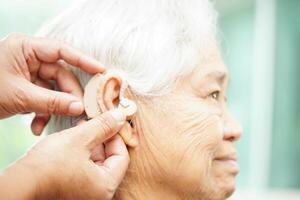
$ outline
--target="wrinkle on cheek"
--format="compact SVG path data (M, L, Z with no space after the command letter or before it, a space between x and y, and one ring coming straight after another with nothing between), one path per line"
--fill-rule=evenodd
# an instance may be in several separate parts
M198 98L190 97L186 95L175 94L167 97L161 97L151 105L144 117L145 126L143 132L145 132L145 143L146 155L142 157L145 163L151 160L148 170L152 171L152 174L159 174L159 179L172 174L171 177L178 176L185 176L187 165L190 166L192 172L188 173L192 181L196 177L195 174L196 173L203 177L209 176L212 163L212 159L222 138L221 132L219 126L221 120L218 110Z
M181 137L188 136L188 137L192 136L203 137L202 139L205 140L205 138L211 136L219 138L222 136L220 128L221 119L218 110L213 107L201 102L198 100L195 104L191 101L184 101L190 103L185 104L181 107L177 104L176 110L171 116L173 123L176 127L177 132L176 136Z
M179 163L186 163L185 159L197 159L202 155L203 159L210 160L213 156L223 138L221 126L221 119L219 114L217 110L211 107L204 103L199 103L199 99L195 103L195 99L189 99L189 100L178 102L177 105L176 110L171 117L174 125L176 127L174 133L174 138L177 142L176 146L181 149L181 154L177 155L178 161L178 165L182 165ZM183 105L182 102L190 102ZM176 103L174 100L172 104ZM209 162L208 165L212 165Z
M195 160L201 156L205 160L209 161L213 157L216 150L220 141L218 137L219 133L212 133L216 132L214 127L217 122L218 124L218 118L215 116L206 116L199 124L198 120L191 120L187 122L183 128L179 132L182 136L180 137L182 145L181 144L182 152L179 164L185 162L183 160L187 158L192 159L195 157Z

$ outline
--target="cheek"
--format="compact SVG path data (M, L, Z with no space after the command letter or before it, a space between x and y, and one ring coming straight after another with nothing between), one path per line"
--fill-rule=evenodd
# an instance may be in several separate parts
M200 103L198 98L196 102L190 99L180 99L180 101L175 101L175 98L172 98L172 102L170 99L166 104L155 104L160 108L149 110L151 114L151 119L147 120L148 124L151 124L151 134L147 134L148 147L154 157L155 161L158 165L157 169L164 172L161 178L170 183L174 182L174 178L179 178L181 181L181 185L185 185L195 190L201 188L201 183L205 183L210 176L212 163L216 150L219 149L223 138L220 118L217 112L206 104ZM153 110L159 110L159 112L153 113Z
M203 168L203 172L207 173L210 171L211 165L215 155L215 153L220 146L222 141L222 132L220 128L219 118L216 116L207 116L206 120L199 121L196 123L191 122L189 128L177 132L181 135L178 138L178 148L177 152L180 158L182 158L178 160L185 161L182 163L189 163L190 166L199 167Z
M178 126L174 130L175 139L177 140L178 144L177 146L182 150L184 154L189 153L189 157L193 158L194 156L197 158L202 157L213 157L215 152L219 147L222 141L223 137L223 133L220 116L216 114L205 105L200 106L191 108L184 109L186 111L174 116L181 116L176 119L180 119L180 121L175 119L173 120L177 122Z
M174 125L169 134L168 144L170 145L168 150L170 157L174 174L179 175L185 179L186 181L191 183L192 187L197 186L201 183L207 182L212 173L212 164L215 153L220 146L223 138L221 126L221 121L219 116L210 112L204 112L204 110L192 108L194 109L185 109L185 112L175 113L170 117L173 125Z

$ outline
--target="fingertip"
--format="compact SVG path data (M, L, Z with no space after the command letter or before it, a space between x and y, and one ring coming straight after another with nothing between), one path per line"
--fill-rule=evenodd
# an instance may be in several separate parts
M108 110L108 114L110 114L113 118L118 124L118 125L122 126L124 123L126 119L126 116L122 110L122 109L117 108L109 111Z
M70 115L79 115L83 113L84 111L84 107L82 102L78 101L74 102L71 102L70 106L69 104L69 108L68 110Z
M87 70L88 72L92 74L101 73L105 71L106 69L103 64L100 63L100 62L95 59L89 56L85 55L84 54L82 61L84 63L81 63L82 65L83 70ZM89 69L84 68L85 66L89 66Z
M31 126L31 130L34 135L36 136L40 136L42 132L43 128L41 124L39 123L33 123Z
M33 120L31 124L31 129L34 135L36 136L40 136L42 133L44 129L50 118L50 116L48 115L41 115L37 114Z

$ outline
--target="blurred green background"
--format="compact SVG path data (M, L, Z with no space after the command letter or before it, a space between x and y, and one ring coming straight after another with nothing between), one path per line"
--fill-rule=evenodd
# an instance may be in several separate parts
M231 75L231 81L229 89L229 105L234 114L242 122L244 129L244 134L242 139L238 144L240 155L241 172L238 178L238 188L256 190L270 189L275 190L295 190L300 189L300 100L300 81L298 77L300 73L300 60L299 56L300 44L300 0L215 0L214 2L219 13L219 37L222 47L225 61L229 68ZM50 19L71 4L73 0L14 0L10 1L0 0L0 38L12 32L20 32L30 34L34 34L43 23ZM39 138L32 136L30 129L30 122L32 115L26 116L17 116L0 121L0 168L3 169L24 153ZM295 200L300 198L297 193Z

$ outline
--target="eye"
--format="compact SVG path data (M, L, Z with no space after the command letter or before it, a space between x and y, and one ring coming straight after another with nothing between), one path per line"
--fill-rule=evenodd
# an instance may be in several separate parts
M220 92L221 91L215 91L209 94L210 99L211 98L218 101L219 100Z

